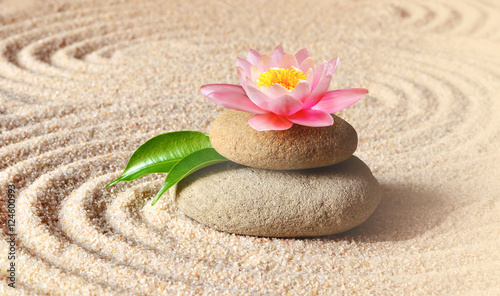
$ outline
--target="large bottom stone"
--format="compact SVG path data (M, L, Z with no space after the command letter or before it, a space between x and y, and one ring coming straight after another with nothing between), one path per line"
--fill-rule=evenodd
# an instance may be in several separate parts
M184 214L205 225L223 231L237 234L272 237L304 237L329 235L343 232L364 222L373 212L380 201L380 193L379 184L367 166L357 157L351 156L347 161L331 166L314 169L287 171L277 171L253 168L239 165L231 162L208 167L197 172L178 183L175 195L177 205Z

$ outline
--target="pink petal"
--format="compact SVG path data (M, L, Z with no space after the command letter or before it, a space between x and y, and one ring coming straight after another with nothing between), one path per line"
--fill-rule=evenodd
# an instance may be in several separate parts
M246 95L237 93L227 92L216 92L218 91L210 93L206 98L217 104L230 109L252 113L258 114L267 113L267 111L263 110L254 104Z
M294 124L281 116L270 113L266 114L258 114L250 118L248 121L251 127L259 131L272 130L287 130Z
M247 76L245 72L241 67L237 67L237 71L238 77L240 81L241 85L245 85L247 80Z
M309 81L305 80L300 80L296 86L295 87L295 88L290 91L289 95L302 102L306 99L309 94L311 90L311 85Z
M327 61L323 61L322 63L315 68L313 72L313 76L312 89L315 89L320 80L325 74L328 63Z
M225 84L206 84L208 85L204 85L200 88L200 92L205 96L209 95L210 93L217 92L223 92L234 93L244 95L246 94L245 90L239 85Z
M254 82L256 82L262 73L262 72L257 66L253 66L252 64L251 69L251 80Z
M277 67L277 64L269 55L263 54L260 59L257 66L261 72L265 72L269 70L270 68L274 68Z
M307 58L311 56L306 48L302 48L302 49L298 51L295 55L296 58L298 63L300 64Z
M260 89L262 91L269 97L272 99L278 98L282 96L290 94L289 93L289 91L283 85L279 84L274 84L269 87L261 86Z
M337 57L333 59L329 62L329 67L327 73L328 74L333 76L339 64L339 57Z
M312 58L310 57L309 57L300 63L299 68L303 73L306 73L310 68L314 69L314 62Z
M326 74L327 71L324 71L323 75L316 86L304 101L304 109L306 109L310 108L315 105L323 98L326 93L331 82L332 76L331 74Z
M245 84L242 84L242 85L245 90L246 92L246 90L245 86L248 85L253 86L255 88L260 89L260 88L255 81L253 81L250 77L246 77L245 80Z
M269 97L270 96L266 94L267 90L269 87L265 85L260 86L252 85L257 88L258 88L258 89Z
M278 115L282 115L286 116L291 115L301 110L303 105L300 101L288 95L286 95L279 98L271 100L268 105L271 112Z
M306 80L310 83L311 87L312 90L312 86L314 77L314 69L312 68L310 69L305 73L306 75Z
M271 100L271 99L256 87L252 85L248 84L244 86L243 86L245 90L248 97L249 97L252 102L262 109L267 110L269 110L268 104Z
M307 110L302 110L290 116L285 117L292 122L300 125L316 127L320 127L329 126L333 124L333 117L329 114L325 112L317 110Z
M281 68L285 69L289 69L293 67L298 68L298 66L299 66L295 56L291 54L288 53L283 56L283 57L279 62L278 67Z
M247 58L248 62L249 62L253 65L257 66L261 57L261 54L257 51L253 49L250 49L248 53Z
M243 59L238 57L236 61L236 66L242 69L245 75L247 76L251 76L251 68L252 64L246 60Z
M284 50L281 45L280 45L276 47L272 53L271 56L276 63L278 64L281 59L282 59L285 54Z
M352 88L348 89L340 89L332 91L326 93L322 100L311 109L320 110L326 112L330 114L344 109L355 103L368 94L368 90L361 88Z

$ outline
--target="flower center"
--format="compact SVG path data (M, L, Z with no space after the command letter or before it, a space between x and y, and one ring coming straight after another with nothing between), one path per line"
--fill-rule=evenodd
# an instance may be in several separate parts
M300 80L306 80L306 75L302 71L294 69L271 68L267 71L261 74L257 80L257 84L259 87L264 85L268 87L276 83L280 84L289 90L294 89L297 84Z

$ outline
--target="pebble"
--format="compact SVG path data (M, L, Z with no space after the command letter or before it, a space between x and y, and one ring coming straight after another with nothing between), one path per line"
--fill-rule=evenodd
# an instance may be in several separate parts
M294 124L290 129L282 131L257 131L248 124L248 119L254 114L232 110L228 110L219 116L212 124L209 135L212 146L222 155L234 162L251 167L278 170L307 169L328 166L344 161L354 153L357 147L357 133L351 125L342 119L334 115L334 125L326 127L310 127Z
M378 182L364 162L352 155L347 161L331 166L305 170L281 171L260 169L242 166L232 162L223 163L205 168L195 173L178 183L174 195L176 205L185 215L203 224L221 231L245 235L271 237L305 237L322 236L341 233L362 223L373 213L380 201L380 190Z

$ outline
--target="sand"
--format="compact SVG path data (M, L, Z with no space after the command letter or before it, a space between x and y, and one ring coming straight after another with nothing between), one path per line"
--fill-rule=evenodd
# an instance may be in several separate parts
M0 268L5 271L15 262L16 294L2 277L0 295L224 295L496 295L500 294L500 133L500 5L497 0L377 1L210 1L24 1L0 1L0 204L1 214ZM279 43L292 53L306 46L316 61L340 56L341 62L330 88L366 87L371 92L365 99L337 114L356 128L360 140L356 153L371 169L383 188L381 204L367 222L341 235L310 239L277 239L240 236L215 231L196 223L179 212L167 194L154 208L149 205L165 176L155 175L108 188L103 185L118 177L133 151L143 142L157 134L178 130L208 131L209 124L224 110L205 99L199 92L199 86L209 83L238 83L234 62L237 56L244 57L249 47L268 53ZM15 185L15 260L9 260L8 185Z

